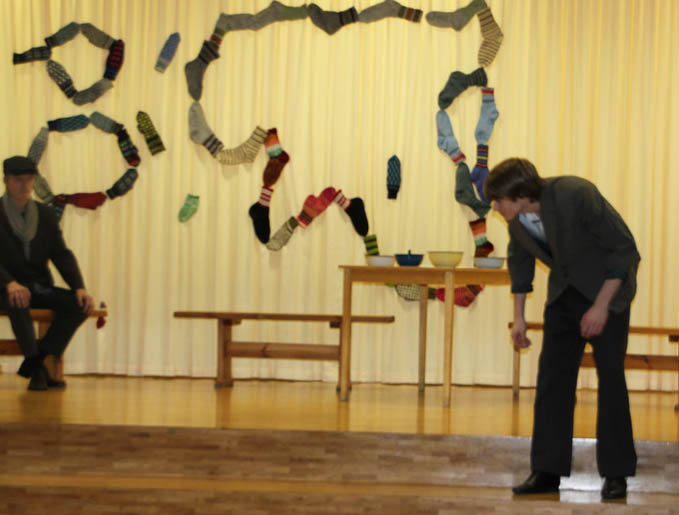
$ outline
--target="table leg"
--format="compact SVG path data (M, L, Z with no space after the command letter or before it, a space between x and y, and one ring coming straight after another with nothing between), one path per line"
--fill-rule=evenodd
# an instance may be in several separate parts
M425 378L426 354L427 313L428 293L428 285L420 285L420 294L419 301L420 305L419 314L419 333L418 372L418 392L424 392Z
M450 407L452 366L453 336L454 312L454 273L451 271L445 273L444 281L445 287L445 307L444 350L443 407Z
M512 387L513 397L517 399L519 395L520 381L520 363L521 355L518 349L513 349L513 376Z
M347 401L350 377L351 336L351 318L352 288L351 271L345 268L343 282L343 299L341 329L340 369L340 401Z
M217 375L215 383L215 387L229 386L233 386L232 371L232 359L228 352L228 348L232 338L232 328L230 320L217 319L218 326L217 367Z

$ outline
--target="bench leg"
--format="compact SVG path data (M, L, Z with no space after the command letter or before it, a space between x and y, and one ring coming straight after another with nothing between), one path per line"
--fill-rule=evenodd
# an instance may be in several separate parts
M219 319L218 321L217 370L217 375L215 383L215 387L233 386L231 363L232 359L229 353L229 345L232 340L232 327L229 320L223 320Z
M63 355L57 360L55 360L55 379L59 381L63 381ZM42 339L45 335L50 326L50 322L38 322L38 339ZM48 359L52 359L49 356Z
M514 348L513 351L513 377L512 392L514 398L518 398L519 393L520 381L520 361L521 355L520 351Z

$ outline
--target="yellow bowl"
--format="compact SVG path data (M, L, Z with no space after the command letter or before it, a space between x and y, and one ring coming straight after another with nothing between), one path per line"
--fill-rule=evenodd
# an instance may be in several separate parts
M460 262L463 255L463 251L428 251L428 256L433 266L438 267L449 267L453 268L457 266Z

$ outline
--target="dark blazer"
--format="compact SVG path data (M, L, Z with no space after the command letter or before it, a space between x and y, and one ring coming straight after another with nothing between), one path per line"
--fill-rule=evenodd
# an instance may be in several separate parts
M636 292L636 273L640 259L633 236L622 218L591 182L573 175L548 179L539 200L541 217L548 245L544 248L528 233L517 217L509 222L510 241L508 247L508 263L513 293L532 292L536 257L550 268L548 287L547 304L551 303L570 285L593 302L606 279L619 278L623 280L621 287L609 306L612 312L621 312L629 306Z
M23 242L13 233L3 206L0 201L0 287L3 291L8 283L15 280L32 290L35 283L45 287L53 286L54 282L48 266L48 261L52 261L67 284L74 290L84 287L84 283L75 257L71 251L66 247L61 230L51 207L37 201L39 216L36 235L30 244L30 260L26 260L23 250Z

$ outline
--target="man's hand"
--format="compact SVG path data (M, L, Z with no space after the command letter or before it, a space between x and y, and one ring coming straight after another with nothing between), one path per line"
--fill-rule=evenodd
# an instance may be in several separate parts
M524 319L516 319L513 321L511 335L513 342L514 347L518 350L523 349L530 347L531 343L530 339L526 337L527 328L526 323Z
M581 336L586 339L590 339L601 334L606 324L608 316L608 310L607 306L602 306L595 302L584 314L580 322Z
M11 281L6 285L6 289L10 306L16 308L28 308L30 304L31 293L29 289L16 281Z
M94 308L94 303L93 299L85 289L81 288L76 290L75 292L78 304L82 309L85 314L89 316L92 312Z

